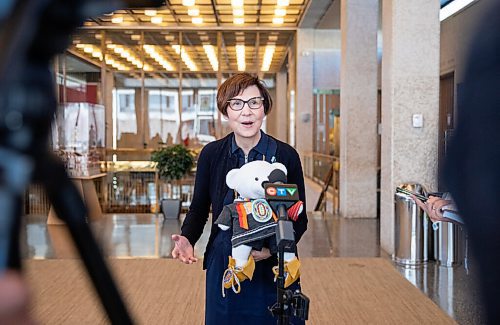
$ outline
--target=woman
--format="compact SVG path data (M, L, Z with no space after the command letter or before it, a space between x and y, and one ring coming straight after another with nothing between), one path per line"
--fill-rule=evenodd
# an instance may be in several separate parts
M193 197L191 205L181 229L182 235L172 235L175 245L171 255L185 263L190 264L197 261L192 247L200 237L212 207L212 225L210 237L206 248L203 265L206 270L206 307L205 320L206 324L275 324L276 320L267 309L276 302L276 286L272 269L277 263L277 257L271 255L269 249L265 247L260 251L253 250L251 254L256 262L256 266L252 281L244 281L241 285L241 291L238 295L228 290L225 299L221 293L221 285L222 277L228 263L228 257L231 253L231 231L221 231L213 222L221 212L224 205L232 203L236 194L229 190L225 182L226 175L231 169L240 167L247 162L255 160L266 160L270 162L282 162L288 169L288 183L297 184L300 198L305 203L305 192L303 174L299 156L292 147L269 136L260 130L264 119L272 108L272 100L268 91L260 80L247 73L241 73L232 76L220 86L217 96L217 105L219 110L228 121L233 132L224 138L206 145L201 152L199 157ZM294 225L295 237L297 243L307 228L306 206ZM294 324L301 323L293 319Z

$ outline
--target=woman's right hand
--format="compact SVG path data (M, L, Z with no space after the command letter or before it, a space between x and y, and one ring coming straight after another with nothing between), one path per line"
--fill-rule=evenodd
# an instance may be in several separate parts
M176 234L172 235L172 239L174 242L174 248L172 251L172 256L174 259L178 259L182 262L186 264L192 264L198 260L194 255L194 251L193 247L190 243L186 237Z

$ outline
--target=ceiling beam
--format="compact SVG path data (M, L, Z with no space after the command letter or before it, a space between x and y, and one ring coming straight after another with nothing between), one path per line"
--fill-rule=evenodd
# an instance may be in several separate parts
M211 3L214 14L216 21L217 26L221 27L220 26L220 22L218 14L216 8L214 0L211 0Z

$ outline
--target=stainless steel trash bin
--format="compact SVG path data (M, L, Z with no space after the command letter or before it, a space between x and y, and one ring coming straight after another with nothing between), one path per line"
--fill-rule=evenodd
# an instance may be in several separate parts
M448 222L439 222L437 229L435 232L435 258L439 265L449 267L460 265L463 263L465 255L465 231L463 227L459 225Z
M418 265L427 263L429 259L432 259L432 241L433 243L432 229L429 221L422 210L416 204L411 197L402 193L395 193L395 251L393 258L398 264L411 265ZM412 192L426 195L426 191L421 184L414 183L408 183L398 186Z

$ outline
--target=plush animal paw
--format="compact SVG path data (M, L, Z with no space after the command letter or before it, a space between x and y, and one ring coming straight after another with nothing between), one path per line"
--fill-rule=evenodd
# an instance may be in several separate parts
M225 289L232 289L237 295L241 290L241 282L242 282L248 279L251 280L255 269L255 262L252 255L250 255L246 264L242 267L237 267L236 264L235 259L229 256L228 268L224 271L222 282L222 294L225 298Z
M285 282L284 287L286 288L292 284L297 281L300 276L300 260L296 257L291 260L287 262L285 260L284 267ZM279 272L279 266L274 266L273 268L273 272L275 275L275 280L276 282Z

